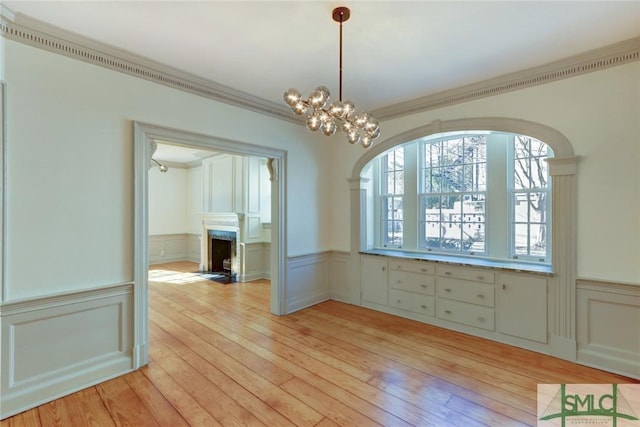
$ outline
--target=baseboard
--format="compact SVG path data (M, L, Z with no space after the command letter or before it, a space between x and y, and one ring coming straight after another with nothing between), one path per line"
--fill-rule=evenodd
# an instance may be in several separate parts
M89 290L4 303L0 309L2 341L1 368L2 374L0 395L2 402L0 415L2 419L132 370L134 366L133 355L133 284L119 284Z
M621 352L617 349L599 346L590 346L590 348L578 350L578 359L579 363L599 369L619 374L640 380L640 363L638 354L627 352Z

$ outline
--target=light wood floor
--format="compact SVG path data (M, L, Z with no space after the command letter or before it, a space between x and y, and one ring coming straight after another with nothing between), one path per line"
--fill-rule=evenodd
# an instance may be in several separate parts
M536 424L536 384L541 383L628 383L637 381L527 351L338 302L326 302L283 318L269 314L269 281L224 285L209 281L193 281L183 284L149 282L150 364L140 370L33 409L1 422L1 426L187 426L249 425L282 426L409 426L512 426ZM195 271L193 263L171 263L152 267L157 270Z

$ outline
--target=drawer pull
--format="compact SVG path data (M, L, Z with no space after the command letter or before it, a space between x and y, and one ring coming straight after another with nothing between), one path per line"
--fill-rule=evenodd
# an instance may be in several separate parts
M480 275L479 277L478 275L478 280L483 280L486 278L484 276Z
M397 284L401 284L402 282L401 278L400 280L399 278L396 282Z
M451 275L451 272L448 271L447 270L444 274L448 276Z
M386 267L382 267L382 271L386 271Z
M444 313L447 314L451 314L451 310L444 310Z
M480 322L484 322L485 320L485 318L483 317L479 317L476 319Z
M502 289L505 290L506 290L506 284L502 284Z
M396 300L397 304L401 304L402 300L401 302L401 299L398 299Z
M477 296L478 298L483 299L485 296L482 294L478 294Z
M452 289L448 288L443 289L446 291L444 292L451 292L451 290Z
M421 304L421 308L423 309L426 309L427 307L427 306L423 304L422 306Z
M426 284L422 284L421 287L425 289L427 288L427 285Z
M428 270L425 268L421 268L421 272L425 272Z

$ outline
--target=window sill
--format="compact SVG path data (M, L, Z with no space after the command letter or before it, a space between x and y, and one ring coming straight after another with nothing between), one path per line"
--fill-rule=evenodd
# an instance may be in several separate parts
M537 264L522 262L492 260L480 258L475 258L459 256L452 256L402 250L378 249L370 249L359 252L362 254L383 256L406 259L420 260L464 266L468 266L488 268L504 270L534 273L548 275L553 275L552 266L545 264Z

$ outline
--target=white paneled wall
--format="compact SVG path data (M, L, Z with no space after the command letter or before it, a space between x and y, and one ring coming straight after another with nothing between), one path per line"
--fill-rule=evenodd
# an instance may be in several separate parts
M73 293L3 304L0 316L2 340L1 369L2 406L0 416L3 418L94 383L98 383L132 369L133 339L130 327L133 315L133 284L122 284Z

